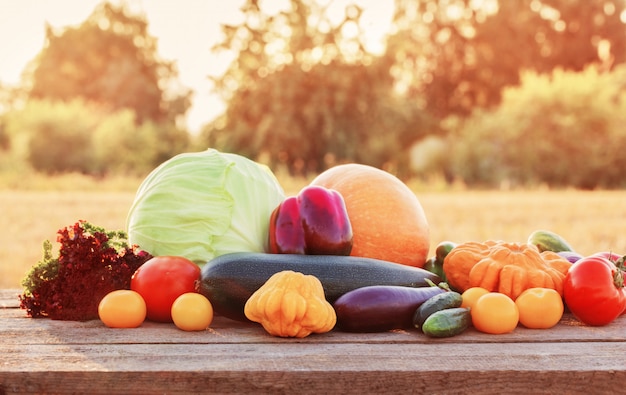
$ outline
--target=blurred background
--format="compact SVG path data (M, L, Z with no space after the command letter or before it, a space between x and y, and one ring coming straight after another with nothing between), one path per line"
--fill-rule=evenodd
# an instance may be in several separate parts
M0 179L6 188L16 187L29 175L79 174L100 179L120 176L141 177L176 153L212 148L240 154L269 165L277 174L309 178L335 164L354 161L386 169L403 179L480 188L547 187L585 189L621 189L626 183L626 0L293 0L183 1L7 0L0 7Z
M430 223L432 252L439 241L495 240L524 241L535 229L547 229L562 235L582 254L626 251L623 229L626 203L626 0L243 0L221 1L189 0L1 0L0 9L0 287L17 288L28 269L41 258L42 240L55 240L57 230L83 219L108 229L122 229L139 183L152 169L178 153L213 148L243 155L270 166L288 194L294 194L324 169L343 162L359 162L384 169L403 179L418 195Z

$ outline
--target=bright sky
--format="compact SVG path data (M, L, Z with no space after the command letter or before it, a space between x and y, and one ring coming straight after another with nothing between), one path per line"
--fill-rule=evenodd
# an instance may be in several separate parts
M158 53L163 59L177 62L181 84L195 91L193 105L188 114L188 126L191 132L197 132L203 125L224 111L224 104L213 94L207 76L220 74L226 67L225 58L211 53L210 49L221 37L220 24L225 23L236 23L242 19L239 10L244 0L221 1L217 0L128 0L127 4L134 10L146 12L150 34L158 39ZM0 83L17 86L25 65L40 52L44 44L46 22L56 28L83 23L101 0L0 0ZM374 46L379 42L387 31L393 12L393 0L356 0L365 10L363 18L369 38ZM351 0L327 0L332 2L331 8L342 11ZM266 0L269 6L282 7L287 0Z

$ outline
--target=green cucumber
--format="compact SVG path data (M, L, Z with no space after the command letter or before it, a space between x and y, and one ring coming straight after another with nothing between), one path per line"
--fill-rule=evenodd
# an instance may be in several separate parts
M454 291L450 291L434 295L417 308L413 316L413 324L416 328L420 329L428 317L434 313L441 310L460 307L462 303L462 295L459 293Z
M471 325L471 318L470 309L468 308L457 307L437 311L428 317L422 326L422 332L430 337L438 337L436 338L450 337L458 335L465 331Z
M445 258L452 249L458 245L451 241L441 241L437 246L435 251L435 255L427 260L423 268L431 272L437 274L441 278L443 282L447 281L445 273L443 269L443 263Z
M442 264L445 258L453 248L455 248L458 244L454 242L450 241L441 241L436 247L435 252L436 261Z
M202 267L198 290L210 300L216 313L238 321L248 321L244 313L244 306L249 297L267 281L275 273L286 270L290 270L317 277L322 284L326 299L332 304L342 295L357 288L374 285L394 285L410 287L430 287L432 283L437 284L441 281L440 277L423 269L376 259L352 256L280 254L242 252L222 255L211 260Z
M428 271L437 275L445 282L445 274L443 270L443 265L437 261L436 257L433 256L426 261L423 267L423 269Z
M546 230L536 230L529 235L527 243L536 246L540 252L548 251L557 252L562 252L566 251L570 252L574 251L568 242L561 236L553 232Z

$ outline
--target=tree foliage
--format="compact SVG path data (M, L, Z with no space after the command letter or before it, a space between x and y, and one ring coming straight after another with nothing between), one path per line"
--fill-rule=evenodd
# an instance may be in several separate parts
M227 51L233 59L223 75L213 79L215 90L228 103L226 112L199 135L200 149L210 146L265 162L275 169L283 166L295 174L317 173L334 164L353 161L384 168L402 176L431 172L444 175L447 179L460 178L471 185L495 186L504 181L522 185L543 183L584 188L626 186L621 171L626 165L619 152L626 149L626 138L622 129L625 114L626 0L396 0L396 13L384 53L375 56L366 50L362 8L349 4L338 20L327 13L332 3L313 0L289 0L281 11L269 12L261 0L244 0L242 23L223 26L223 39L213 51ZM13 108L0 119L0 147L19 153L35 167L47 171L77 171L101 174L108 172L143 172L188 146L188 136L173 125L189 106L189 92L167 90L177 78L174 65L157 58L155 40L147 34L147 20L104 2L81 26L47 31L47 44L29 68L29 102L24 109ZM0 106L9 103L6 94L0 96Z
M26 163L35 170L51 174L67 172L75 172L94 175L119 174L144 175L165 160L187 148L188 136L186 132L176 128L172 123L158 123L147 121L137 124L134 112L129 109L120 110L112 113L91 102L79 98L66 102L55 100L29 100L24 108L7 113L5 117L6 132L9 138L12 158L15 163Z
M56 173L76 171L87 173L92 171L93 161L89 149L90 134L101 119L101 112L93 105L89 105L80 99L76 99L66 103L58 101L32 100L22 109L13 111L7 114L7 128L11 141L11 146L15 161L29 163L34 169L49 173Z
M510 1L486 0L482 1L462 0L396 0L395 33L389 38L388 53L397 58L396 75L409 97L424 96L429 111L441 118L454 114L466 116L477 107L489 107L499 104L503 87L518 84L520 72L527 70L548 73L558 67L565 70L580 71L590 64L597 63L606 69L626 61L626 2L622 0L522 0Z
M550 73L525 72L522 76L520 86L508 88L504 91L501 105L492 111L477 111L463 122L457 133L452 133L450 137L452 165L452 172L472 185L498 186L503 181L515 185L531 185L544 184L560 187L570 186L584 189L626 187L623 171L626 166L626 130L623 126L626 122L626 65L619 65L611 73L599 72L597 67L590 66L581 72L565 71L559 68Z
M290 8L275 15L266 15L255 0L248 0L243 8L245 19L240 26L224 26L224 40L215 50L233 50L237 55L224 75L215 80L216 88L228 102L228 108L224 118L206 130L205 137L212 146L254 157L262 155L273 165L283 164L294 173L318 172L337 162L356 161L380 167L397 167L407 154L405 147L435 129L434 125L415 103L407 103L394 95L389 59L372 56L366 51L359 22L362 10L354 5L347 7L341 21L333 23L318 2L311 0L291 0Z
M15 89L0 87L0 105L6 109L0 120L0 146L5 147L12 163L46 173L77 172L99 176L112 173L145 174L162 162L189 147L190 136L177 125L177 117L184 115L190 103L188 90L172 92L169 87L176 82L177 73L173 64L160 60L156 51L156 40L147 33L147 22L142 17L129 14L125 7L102 3L81 25L57 30L47 27L47 43L25 73L24 86Z
M523 72L551 73L555 68L579 73L592 63L605 72L626 61L625 2L621 0L531 0L509 1L487 0L397 0L393 29L388 37L386 52L378 57L366 52L360 23L361 8L349 5L342 20L334 24L329 20L321 3L313 0L291 0L288 8L274 15L265 14L257 1L248 0L242 9L245 19L239 26L224 26L224 41L215 49L233 51L234 59L224 75L215 80L215 87L228 102L226 116L207 129L203 138L214 146L254 157L263 154L273 163L284 163L293 171L320 171L337 161L357 161L380 167L391 166L398 172L409 171L409 147L426 141L425 137L441 134L439 126L449 116L469 117L477 109L493 109L499 105L504 88L518 85ZM431 169L425 158L414 158L418 163L413 169ZM419 156L423 148L412 151Z
M48 25L46 33L46 45L30 67L30 98L37 99L69 100L80 98L109 107L111 111L129 108L135 112L138 121L151 120L160 122L168 120L174 121L177 116L184 115L190 104L190 93L184 89L168 97L164 89L176 82L177 72L173 63L163 61L157 56L155 39L148 34L146 20L136 15L130 15L124 6L114 6L108 3L101 3L82 25L55 30Z

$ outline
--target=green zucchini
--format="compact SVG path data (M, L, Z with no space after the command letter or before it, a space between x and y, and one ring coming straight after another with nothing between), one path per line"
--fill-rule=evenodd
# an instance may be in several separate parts
M290 270L317 277L323 285L326 299L332 304L342 295L357 288L374 285L394 285L414 287L426 287L441 281L440 277L423 269L376 259L350 256L280 254L240 252L222 255L211 260L202 267L198 291L210 300L216 313L238 321L247 321L244 312L244 306L249 297L267 281L275 273L286 270Z
M430 298L417 308L413 316L413 324L416 328L420 329L428 317L434 313L441 310L460 307L462 303L462 296L460 293L453 291L441 293Z
M422 332L430 337L438 337L438 338L455 336L465 331L471 325L471 318L470 309L468 308L456 307L437 311L428 317L422 325Z
M574 251L570 244L561 236L553 232L546 230L536 230L529 235L527 243L536 246L540 252L547 251L558 252L562 252L566 251L569 252Z

